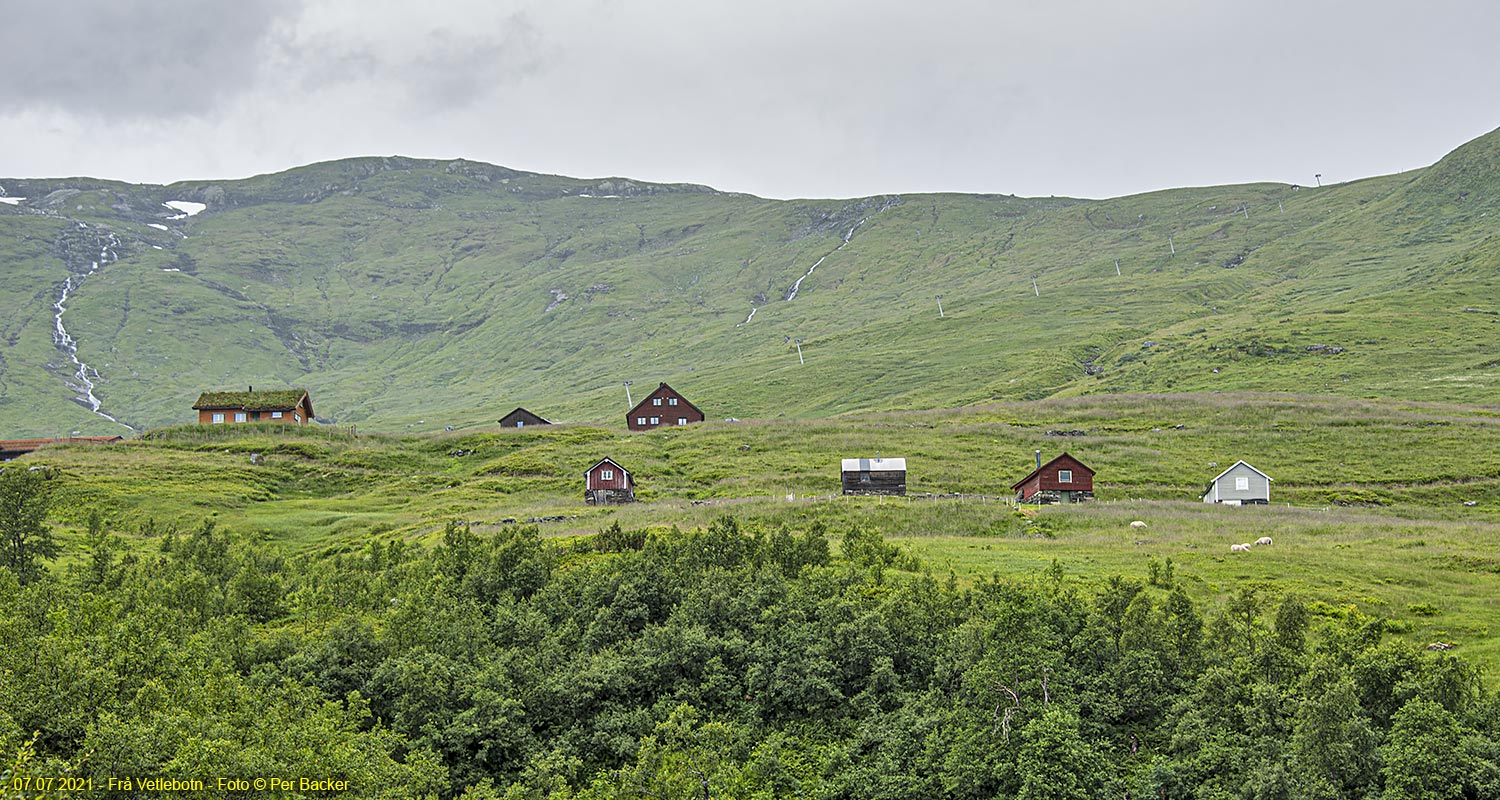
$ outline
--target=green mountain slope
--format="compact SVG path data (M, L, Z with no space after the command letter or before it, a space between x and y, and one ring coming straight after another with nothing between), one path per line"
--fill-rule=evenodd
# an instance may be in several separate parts
M306 386L324 420L392 431L483 424L520 404L555 420L615 423L626 409L623 382L671 381L713 418L805 416L1123 391L1282 391L1486 403L1500 374L1500 238L1500 131L1461 147L1431 168L1327 188L1270 184L1182 189L1101 201L954 195L775 201L690 186L543 176L477 163L364 157L243 180L147 186L84 179L0 181L7 196L27 199L0 207L0 436L122 432L105 414L139 430L188 420L198 392L250 385ZM76 365L56 329L56 304L71 277L62 320L101 407L90 411ZM164 201L203 202L203 213L184 217Z

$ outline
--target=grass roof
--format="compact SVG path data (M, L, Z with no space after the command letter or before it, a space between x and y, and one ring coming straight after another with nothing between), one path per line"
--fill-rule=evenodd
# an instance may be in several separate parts
M304 388L270 390L207 392L202 393L193 408L202 409L284 410L295 408L307 393Z

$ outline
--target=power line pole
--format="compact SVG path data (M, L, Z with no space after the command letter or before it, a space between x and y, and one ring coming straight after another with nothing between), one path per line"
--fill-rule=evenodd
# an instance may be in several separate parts
M941 301L943 296L939 293L936 297L940 315L940 318L945 316L944 315L943 309Z
M624 380L623 384L627 393L627 402L629 406L633 408L633 401L631 397L630 388L632 381L628 380Z
M803 340L799 339L794 339L794 343L796 347L799 358L799 364L805 364L800 346Z

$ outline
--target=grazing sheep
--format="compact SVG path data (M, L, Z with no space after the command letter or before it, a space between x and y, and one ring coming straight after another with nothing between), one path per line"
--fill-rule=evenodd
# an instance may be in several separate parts
M1229 547L1231 552L1249 552L1251 548L1251 544L1233 544Z
M1148 527L1147 523L1141 520L1137 520L1130 523L1130 527L1134 529L1144 529Z
M1263 536L1256 540L1253 544L1259 546L1269 546L1273 544L1272 538L1268 536Z

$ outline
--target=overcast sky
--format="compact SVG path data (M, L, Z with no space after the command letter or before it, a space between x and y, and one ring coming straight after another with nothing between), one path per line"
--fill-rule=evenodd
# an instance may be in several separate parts
M467 158L529 171L703 184L770 197L849 197L892 192L948 191L1108 197L1173 187L1263 181L1324 184L1424 167L1463 143L1500 125L1500 2L1475 0L734 0L234 0L176 3L148 0L3 0L5 36L0 41L0 177L93 176L140 182L246 177L323 160L365 155Z

